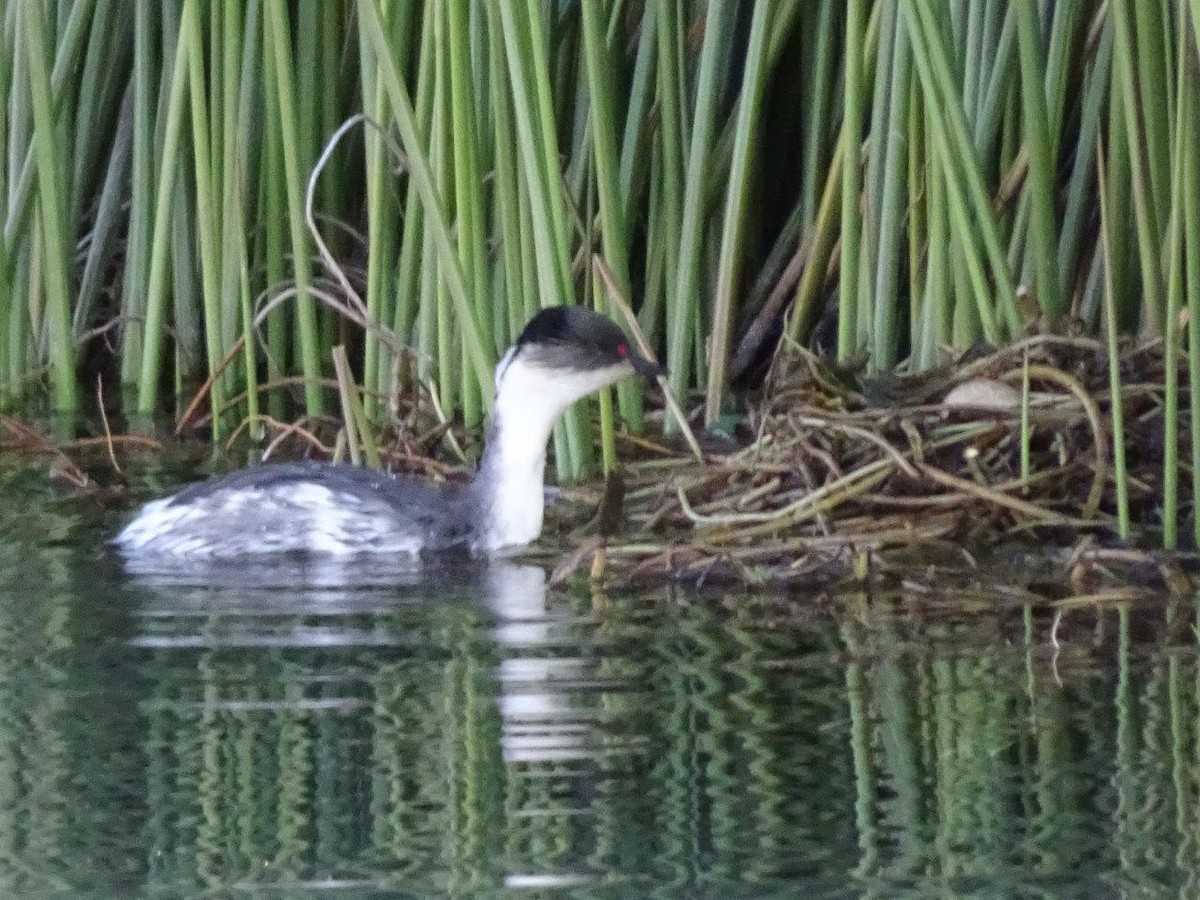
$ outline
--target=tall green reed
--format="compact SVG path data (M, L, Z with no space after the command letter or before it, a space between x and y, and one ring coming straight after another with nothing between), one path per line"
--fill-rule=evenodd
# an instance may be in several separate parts
M345 344L366 417L378 428L418 384L471 426L487 411L494 360L538 307L603 300L588 260L598 250L670 368L672 389L710 425L721 423L774 350L779 331L876 372L934 367L981 340L1000 344L1033 328L1107 330L1162 336L1195 390L1198 211L1186 185L1196 178L1191 134L1179 132L1192 105L1200 0L1054 1L784 0L517 2L198 0L125 4L112 0L6 4L0 22L0 196L5 200L0 270L0 397L16 405L45 381L54 407L75 409L96 368L130 390L126 409L150 416L179 408L207 378L213 437L229 435L241 419L308 417L317 424L333 408L333 347ZM367 305L368 328L336 314L323 299L341 290L314 251L304 212L305 183L319 152L339 123L361 113L371 122L337 147L316 191L316 222ZM555 437L561 474L582 473L594 463L589 416L579 413ZM641 391L623 386L616 409L601 401L607 460L619 421L641 428ZM1100 186L1113 210L1098 231ZM1163 492L1184 468L1171 456Z

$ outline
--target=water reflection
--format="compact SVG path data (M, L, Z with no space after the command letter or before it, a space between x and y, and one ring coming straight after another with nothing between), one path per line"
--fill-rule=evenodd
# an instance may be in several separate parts
M163 797L196 792L204 817L187 830L166 822L153 848L159 860L176 856L180 845L196 848L203 886L214 889L226 883L229 864L259 880L350 887L356 870L375 872L374 886L411 890L427 879L445 879L445 887L583 885L596 873L570 834L587 830L588 804L600 770L640 747L623 732L619 708L601 702L632 691L623 679L602 672L602 646L589 610L548 602L544 570L502 561L483 566L464 561L436 572L293 564L241 571L138 572L137 632L130 643L151 653L146 670L157 682L150 703L156 782ZM244 819L246 799L278 811L252 829ZM174 867L161 873L166 884L187 876Z
M347 569L129 575L88 541L19 541L0 542L0 896L269 896L890 897L1195 896L1200 826L1200 681L1191 610L1163 605L1071 613L1050 642L1051 615L982 596L770 597L675 590L639 594L547 589L542 570L523 566L453 567L441 574Z

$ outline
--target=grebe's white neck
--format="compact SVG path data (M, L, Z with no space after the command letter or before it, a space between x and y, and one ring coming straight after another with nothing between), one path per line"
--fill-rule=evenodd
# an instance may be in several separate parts
M519 347L510 349L497 367L493 423L479 469L471 488L479 517L473 550L490 552L528 544L540 535L544 510L544 475L547 444L555 424L571 403L631 373L630 364L623 362L612 366L582 370L566 370L539 366L525 357Z

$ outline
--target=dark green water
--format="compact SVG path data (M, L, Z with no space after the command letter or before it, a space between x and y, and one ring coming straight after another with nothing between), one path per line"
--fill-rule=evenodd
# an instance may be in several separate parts
M0 897L1038 897L1196 897L1200 854L1200 679L1190 607L1071 614L1050 646L1050 613L1030 613L988 595L758 595L677 589L641 592L546 589L540 569L513 565L425 576L356 570L129 574L102 545L120 519L95 500L66 499L34 469L0 474Z

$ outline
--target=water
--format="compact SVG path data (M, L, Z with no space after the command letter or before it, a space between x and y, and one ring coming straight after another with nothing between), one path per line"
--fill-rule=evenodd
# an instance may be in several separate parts
M1067 615L1051 644L1052 613L984 594L772 594L674 588L640 592L547 588L542 570L516 564L424 574L356 569L130 573L101 545L117 523L101 498L67 498L34 469L0 472L0 897L831 897L1195 897L1200 840L1200 686L1191 610L1158 605Z

